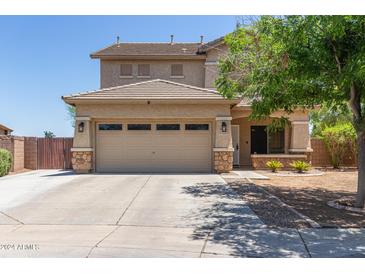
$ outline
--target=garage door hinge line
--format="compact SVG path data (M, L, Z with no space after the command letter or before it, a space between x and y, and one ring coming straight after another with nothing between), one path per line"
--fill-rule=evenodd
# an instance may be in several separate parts
M142 190L146 185L149 181L151 179L152 175L150 175L146 181L137 192L133 198L124 211L117 221L116 224L117 226L121 220L134 201Z

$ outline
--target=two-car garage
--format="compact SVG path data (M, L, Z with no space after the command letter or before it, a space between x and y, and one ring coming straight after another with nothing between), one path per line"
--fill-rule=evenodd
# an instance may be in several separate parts
M212 172L212 128L211 123L203 121L196 122L188 121L141 121L124 121L100 122L96 123L96 139L95 168L97 172L157 172Z

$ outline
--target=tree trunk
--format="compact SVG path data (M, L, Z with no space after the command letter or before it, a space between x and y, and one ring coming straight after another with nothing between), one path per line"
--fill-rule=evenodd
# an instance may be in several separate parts
M365 131L360 131L362 132L358 132L357 136L358 150L358 186L356 199L355 206L361 208L365 207L364 206L365 200Z

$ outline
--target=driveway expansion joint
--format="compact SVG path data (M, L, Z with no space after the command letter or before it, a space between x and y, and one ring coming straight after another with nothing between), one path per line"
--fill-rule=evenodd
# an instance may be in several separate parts
M130 207L144 187L145 187L152 177L152 175L150 175L146 181L137 192L130 202L126 208L123 212L121 216L118 219L116 223L116 225L120 225L119 224L121 220L124 216Z
M302 235L299 230L298 228L297 231L301 240L302 240L305 250L306 251L307 251L309 258L312 258L312 254L310 252L307 244L304 240Z
M0 210L0 214L1 214L13 220L14 221L15 221L20 224L23 225L25 224L21 221L5 213L1 211Z
M87 258L91 255L92 251L97 247L98 247L98 245L111 235L119 228L118 226L110 232L100 240L91 248L86 257Z

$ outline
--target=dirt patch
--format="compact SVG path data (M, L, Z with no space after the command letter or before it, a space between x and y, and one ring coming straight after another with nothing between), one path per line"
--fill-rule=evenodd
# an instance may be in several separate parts
M327 201L336 200L344 197L350 200L354 197L357 187L357 172L352 170L346 170L342 171L333 171L325 172L324 176L308 177L278 177L267 174L271 180L262 181L258 180L253 180L256 185L262 187L270 193L278 197L285 203L291 206L301 213L307 216L324 227L341 227L345 228L354 227L365 227L365 214L361 213L347 211L334 208L327 205Z
M238 194L242 196L244 200L248 202L249 206L268 227L273 228L285 227L286 228L306 228L311 227L308 222L287 208L283 207L277 200L272 198L272 196L267 193L260 187L243 179L226 179L226 181Z

